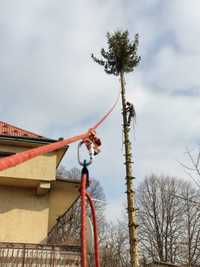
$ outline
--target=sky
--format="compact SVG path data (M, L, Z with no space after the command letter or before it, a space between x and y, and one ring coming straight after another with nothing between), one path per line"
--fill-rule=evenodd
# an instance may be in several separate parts
M199 77L200 61L200 0L194 0L139 0L79 0L75 1L53 0L20 0L16 1L6 0L0 0L0 87L1 93L0 120L7 122L50 138L68 137L84 132L94 124L108 110L115 100L119 89L119 81L117 77L105 74L102 68L91 60L91 52L98 56L101 48L106 48L106 33L118 30L128 30L132 40L137 32L140 36L139 53L142 59L140 64L133 73L126 75L127 100L135 104L137 115L137 122L135 130L130 133L133 146L135 187L147 176L153 174L175 176L184 179L190 179L179 162L187 163L186 147L195 152L199 148L200 138L200 121L198 115L200 111L200 81ZM96 157L90 169L91 177L98 179L103 187L106 195L107 206L106 215L109 220L119 219L125 202L125 190L121 126L122 122L121 113L121 107L120 102L112 115L97 131L98 136L102 139L102 153ZM77 160L77 144L72 144L63 161L63 165L68 169L79 166Z

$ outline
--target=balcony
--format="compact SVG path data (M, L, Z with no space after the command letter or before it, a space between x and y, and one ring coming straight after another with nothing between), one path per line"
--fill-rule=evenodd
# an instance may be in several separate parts
M76 246L68 246L64 245L60 246L56 245L48 245L34 244L12 243L0 243L0 267L48 267L65 267L71 267L80 266L80 247Z

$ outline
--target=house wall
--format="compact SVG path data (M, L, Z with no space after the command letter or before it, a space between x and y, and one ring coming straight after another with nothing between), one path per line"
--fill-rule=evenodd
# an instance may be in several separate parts
M0 242L12 242L35 243L39 243L43 241L46 237L48 232L48 224L49 206L48 201L49 197L48 194L41 196L37 196L34 189L28 188L10 187L4 186L0 186Z
M63 214L67 210L68 210L73 203L79 196L79 187L77 184L65 182L55 181L51 187L50 191L43 195L36 195L36 188L27 188L8 186L0 186L0 242L45 243L48 233L57 222L57 218Z
M57 152L53 152L51 153L45 154L32 159L28 161L16 166L3 171L0 171L0 184L1 182L1 177L6 177L19 178L36 180L51 181L55 180L56 171L57 159ZM15 153L24 151L31 148L14 146L4 145L0 145L0 151L11 152Z

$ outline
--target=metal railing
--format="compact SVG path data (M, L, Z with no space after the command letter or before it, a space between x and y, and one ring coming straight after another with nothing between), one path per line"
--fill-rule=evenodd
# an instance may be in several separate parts
M37 267L71 267L80 266L80 247L75 246L71 246L45 245L32 244L10 243L0 243L0 267L30 267L28 266Z

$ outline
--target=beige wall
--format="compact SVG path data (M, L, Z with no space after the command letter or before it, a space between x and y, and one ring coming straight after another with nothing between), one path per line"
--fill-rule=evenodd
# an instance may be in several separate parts
M42 180L50 181L55 180L56 169L57 161L57 152L54 152L39 156L23 163L15 167L13 167L3 171L0 171L0 184L1 182L1 177L23 178L27 179ZM0 151L11 152L15 153L27 150L27 147L21 147L4 145L0 145Z
M40 196L36 195L36 189L32 188L24 188L9 186L0 186L0 242L12 242L35 243L44 243L48 233L55 223L57 218L62 215L65 211L69 209L72 204L78 197L79 193L77 184L57 181L52 186L50 192L48 192L44 195Z
M45 239L48 232L48 220L49 208L48 201L49 195L40 196L36 196L34 189L1 186L0 189L0 242L13 242L36 243L40 243L44 239Z

